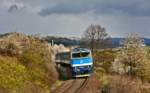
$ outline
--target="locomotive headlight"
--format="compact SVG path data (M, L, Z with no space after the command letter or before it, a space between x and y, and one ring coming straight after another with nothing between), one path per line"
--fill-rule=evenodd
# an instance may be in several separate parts
M83 60L81 60L80 63L83 63Z
M77 71L80 71L79 67L78 69L77 67Z

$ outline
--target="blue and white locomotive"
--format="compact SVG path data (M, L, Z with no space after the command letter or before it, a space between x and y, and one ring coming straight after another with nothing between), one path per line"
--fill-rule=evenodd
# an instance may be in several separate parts
M86 77L91 76L91 75L93 71L93 60L92 55L90 50L85 48L74 48L76 49L72 49L71 52L71 57L70 61L72 72L72 76L75 77Z

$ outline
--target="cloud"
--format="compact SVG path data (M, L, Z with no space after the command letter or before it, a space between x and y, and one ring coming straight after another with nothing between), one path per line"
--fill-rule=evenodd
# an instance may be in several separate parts
M131 0L133 1L125 0L126 1L120 0L113 0L109 2L105 0L94 0L93 2L89 0L83 2L83 0L80 1L78 0L76 2L74 1L59 3L58 2L55 6L51 7L48 7L50 6L45 7L38 12L39 15L43 16L47 16L53 14L78 14L87 12L92 11L96 14L108 14L113 13L119 11L117 12L122 12L129 15L134 16L150 16L150 2L145 0L141 1L142 0Z
M24 9L26 9L35 13L35 11L38 15L43 16L48 16L52 14L79 14L93 11L92 12L98 15L107 14L111 14L121 12L128 15L133 16L150 16L150 1L148 0L112 0L60 0L62 1L58 0L2 0L2 2L1 4L9 9L10 9L11 6L15 5L19 8L17 9L21 9L24 7L25 7Z
M99 24L106 28L106 30L110 36L124 36L128 33L132 32L136 32L140 34L141 36L150 37L150 30L149 32L150 26L150 5L150 1L144 0L90 0L1 0L3 1L0 5L0 33L10 32L16 30L16 28L18 32L21 32L29 34L33 34L40 33L45 34L47 33L51 35L52 35L75 36L80 37L88 26L91 24Z
M1 6L1 7L5 8L9 8L14 5L18 7L19 8L25 7L24 6L23 2L19 2L19 0L2 0L0 4Z
M10 7L8 10L8 12L14 12L18 10L18 6L16 4L11 6Z
M31 2L28 0L2 0L0 4L0 9L1 11L5 11L13 14L22 13L22 12L27 13L34 13L35 14L36 12L36 15L38 11L42 9L40 8L43 7L39 4L41 3L37 4L31 0ZM40 0L39 1L43 2ZM37 0L36 0L37 2L38 0Z

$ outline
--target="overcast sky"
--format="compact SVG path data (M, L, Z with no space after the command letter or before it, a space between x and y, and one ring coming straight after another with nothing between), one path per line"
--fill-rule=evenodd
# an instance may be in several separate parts
M15 31L22 32L28 34L36 34L41 33L45 35L47 34L52 35L71 36L75 36L80 37L86 29L90 24L99 24L103 27L105 27L108 34L113 37L120 37L125 36L129 33L135 32L139 34L143 37L149 37L150 39L150 0L0 0L0 33L11 32Z

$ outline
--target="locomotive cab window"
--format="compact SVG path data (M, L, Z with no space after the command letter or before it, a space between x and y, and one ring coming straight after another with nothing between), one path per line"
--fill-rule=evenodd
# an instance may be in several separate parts
M90 52L83 52L81 53L74 53L72 54L72 58L78 58L85 57L89 57L90 56Z
M89 52L85 52L80 54L82 55L80 56L85 57L87 57L91 54Z
M72 58L79 58L80 57L80 53L73 53L72 56Z

